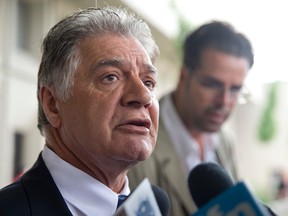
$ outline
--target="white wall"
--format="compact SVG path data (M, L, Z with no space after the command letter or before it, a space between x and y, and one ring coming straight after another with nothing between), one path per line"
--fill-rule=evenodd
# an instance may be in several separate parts
M261 142L258 136L258 131L263 111L267 101L267 93L271 85L269 84L264 85L255 92L252 100L248 103L237 107L232 117L229 121L230 126L233 128L237 142L238 158L238 162L240 174L244 181L246 181L256 193L271 196L273 196L275 183L273 176L275 172L281 169L287 169L288 165L288 117L287 113L288 103L286 96L288 93L288 83L280 83L277 96L277 102L275 110L275 119L277 131L274 138L268 142Z

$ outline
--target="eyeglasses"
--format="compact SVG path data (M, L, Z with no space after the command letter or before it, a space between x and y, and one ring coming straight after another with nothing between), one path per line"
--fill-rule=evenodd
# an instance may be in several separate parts
M231 100L235 100L238 99L238 102L242 104L242 103L246 103L249 98L250 94L250 93L246 87L238 86L237 85L233 86L225 86L225 84L217 80L209 78L204 78L197 76L195 74L192 76L206 92L213 97L219 97L223 96L226 92L228 92Z
M200 77L195 76L195 80L206 90L211 92L214 96L220 96L224 94L224 93L228 91L231 98L236 98L238 95L240 91L242 86L225 86L225 84L213 79L200 78Z
M210 77L206 78L205 77L197 76L197 74L193 73L190 72L192 71L189 67L185 66L191 78L196 80L199 85L210 95L213 97L219 97L223 96L227 92L228 92L231 100L237 100L238 98L238 103L243 104L244 104L251 100L251 94L248 88L244 86L240 85L229 86L225 86L225 84L218 80Z

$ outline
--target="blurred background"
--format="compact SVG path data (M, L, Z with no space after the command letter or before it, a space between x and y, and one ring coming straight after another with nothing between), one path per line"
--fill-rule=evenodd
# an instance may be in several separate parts
M257 197L282 213L284 206L288 206L288 103L287 97L288 93L288 66L286 62L288 46L288 30L286 22L288 18L284 0L265 0L261 1L253 0L200 0L148 0L142 1L126 0L0 0L0 188L11 182L20 174L32 165L42 148L44 141L37 129L37 100L36 96L38 67L40 61L42 40L50 28L65 15L72 11L97 5L101 7L110 5L129 9L140 15L143 19L149 23L156 41L159 45L161 54L156 63L159 73L157 96L159 97L174 87L178 78L178 73L181 60L181 42L185 33L210 20L220 20L229 22L238 30L244 33L252 42L255 55L255 63L247 78L244 91L245 97L241 100L227 124L234 132L237 143L237 158L241 178L246 182Z

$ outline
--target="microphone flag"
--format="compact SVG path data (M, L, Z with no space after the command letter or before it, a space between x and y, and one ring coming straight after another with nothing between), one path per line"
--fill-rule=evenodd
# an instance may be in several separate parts
M248 216L269 216L265 209L259 204L250 192L247 187L242 181L237 184L221 193L199 209L196 213L195 213L190 216Z
M148 179L149 178L145 178L133 192L128 197L124 202L117 210L114 216L162 216L155 197L150 183Z

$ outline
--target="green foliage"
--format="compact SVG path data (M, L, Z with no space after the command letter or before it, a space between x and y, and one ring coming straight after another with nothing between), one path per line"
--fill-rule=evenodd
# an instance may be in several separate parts
M278 82L274 82L271 86L269 91L268 94L267 100L260 123L258 135L259 139L263 142L267 142L271 140L272 140L276 133L276 122L274 118L274 112L276 107L277 101L277 92Z
M185 18L181 12L177 7L175 0L171 0L170 3L171 8L172 8L177 16L179 26L178 33L177 38L176 36L175 43L176 49L180 57L182 54L182 46L186 36L190 31L194 29L194 26Z
M273 190L270 189L272 188L268 188L266 187L264 188L256 188L255 190L255 194L258 199L262 201L260 202L267 203L273 201L274 197L273 194Z

